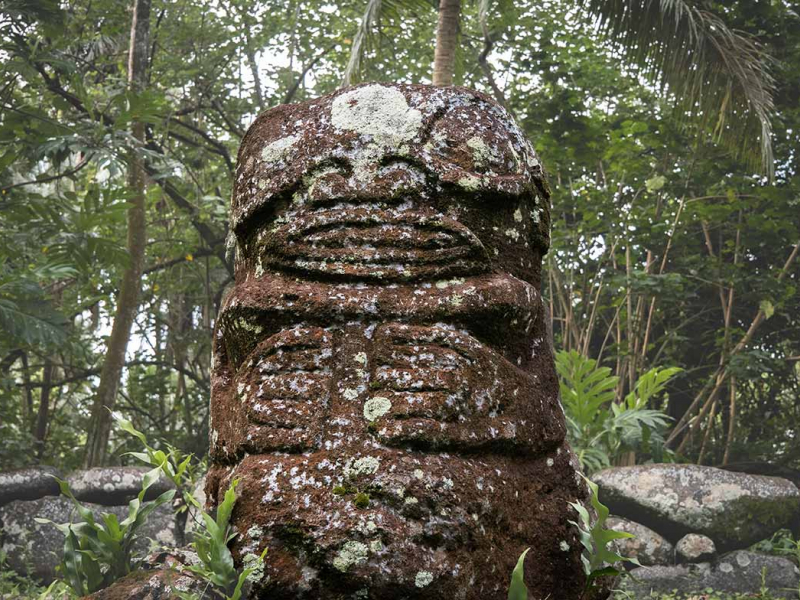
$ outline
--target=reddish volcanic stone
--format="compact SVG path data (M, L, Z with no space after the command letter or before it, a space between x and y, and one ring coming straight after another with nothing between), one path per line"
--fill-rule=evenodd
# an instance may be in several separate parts
M232 205L232 226L236 247L236 282L218 318L212 388L212 466L206 489L213 505L234 478L240 479L233 521L238 533L232 548L239 563L269 547L265 568L254 595L261 598L504 599L513 565L527 547L526 582L533 598L578 600L585 581L569 502L588 497L565 437L565 425L540 293L541 259L549 244L549 194L536 153L504 110L487 97L467 89L367 83L313 101L274 108L258 117L241 144Z

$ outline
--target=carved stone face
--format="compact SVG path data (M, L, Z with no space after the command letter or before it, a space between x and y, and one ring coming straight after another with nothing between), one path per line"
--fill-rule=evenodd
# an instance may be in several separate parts
M240 479L233 521L240 532L233 545L239 561L270 547L264 576L258 587L265 598L503 598L517 556L530 545L528 580L533 597L577 598L583 585L579 546L566 503L586 496L565 439L565 427L539 290L541 258L548 246L549 203L538 157L509 116L488 98L466 89L373 84L346 89L315 101L275 108L257 118L241 145L232 209L232 227L236 237L236 283L218 319L212 389L212 467L207 490L218 500L232 479Z

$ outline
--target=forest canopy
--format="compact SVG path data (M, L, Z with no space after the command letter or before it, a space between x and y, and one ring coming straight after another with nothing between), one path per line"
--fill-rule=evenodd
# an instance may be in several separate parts
M0 16L0 369L0 468L7 469L39 462L70 468L83 464L107 399L149 437L204 456L207 451L211 345L217 311L233 276L228 239L228 208L238 145L255 116L272 106L315 98L353 81L430 82L438 14L427 1L338 3L153 0L140 58L131 58L131 3L106 0L68 2L5 1ZM589 357L615 374L614 397L621 401L652 367L680 367L654 404L673 418L665 443L682 459L705 463L764 461L800 466L800 282L800 183L796 175L800 161L800 20L787 2L715 1L669 18L693 23L683 35L662 15L614 16L610 2L464 2L452 68L453 82L485 92L507 107L541 154L552 190L552 240L543 292L550 307L556 349ZM114 316L126 295L126 280L136 284L131 323L119 356L120 384L102 390L103 371L110 362ZM111 444L89 463L120 461L130 439L111 432ZM722 23L739 37L718 38L699 53L702 31L720 32ZM740 65L733 80L719 70L722 63ZM141 219L141 239L131 239L131 218Z

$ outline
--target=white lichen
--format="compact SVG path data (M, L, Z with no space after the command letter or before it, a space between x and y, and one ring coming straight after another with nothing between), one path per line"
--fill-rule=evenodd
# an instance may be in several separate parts
M258 583L264 576L264 562L259 555L249 553L244 556L243 563L244 568L251 571L247 576L246 579L252 583Z
M375 397L366 401L363 410L364 417L369 421L374 421L385 414L391 409L392 405L390 400L384 397Z
M433 574L427 571L419 571L415 577L415 584L417 588L423 588L429 585L433 580Z
M473 175L468 175L463 177L458 180L458 185L467 191L476 191L480 189L481 185L481 180L477 177Z
M380 463L379 458L368 456L353 460L345 466L345 475L349 478L374 474L378 470Z
M347 541L340 550L333 561L333 566L338 570L345 573L351 566L365 562L368 556L368 547L363 543L356 541Z
M331 109L331 122L335 128L371 136L373 142L382 147L399 147L402 143L413 139L417 134L422 124L422 115L420 111L409 107L404 94L395 88L374 84L352 90L339 96L333 101Z
M291 135L277 140L268 144L263 148L261 156L264 161L272 163L276 163L285 160L291 152L294 145L299 139L297 136Z
M477 136L474 136L465 143L473 150L473 154L475 158L475 163L479 165L484 165L495 159L495 153L487 145L483 139Z

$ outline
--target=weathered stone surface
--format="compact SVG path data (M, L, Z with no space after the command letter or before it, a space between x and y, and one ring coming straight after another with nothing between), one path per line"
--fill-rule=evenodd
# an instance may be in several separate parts
M140 493L143 477L150 469L146 467L129 466L131 467L99 467L86 470L75 471L68 476L67 481L72 492L78 500L110 506L125 505ZM163 476L149 487L145 496L145 501L154 499L164 492L174 488L174 484Z
M107 588L87 596L84 600L179 600L178 592L187 593L199 600L218 600L220 595L210 593L208 583L197 578L183 567L199 562L195 553L181 549L152 554L146 558L138 570L117 581Z
M698 534L688 534L677 542L675 547L676 557L676 561L680 563L696 563L709 562L715 558L716 554L716 548L714 542L708 537Z
M54 477L62 478L62 474L53 467L32 467L0 473L0 507L16 500L33 500L48 496L56 496L60 494L59 486Z
M218 318L212 380L211 469L206 490L212 503L220 501L231 480L240 479L233 522L241 533L232 546L238 562L269 547L266 575L256 593L259 598L407 598L481 600L504 597L517 556L530 546L525 577L533 598L578 599L584 582L578 541L567 501L586 500L587 492L565 438L565 424L540 293L541 259L549 244L549 194L536 153L504 110L486 96L461 88L367 84L298 105L280 106L261 115L246 134L239 152L232 206L237 278Z
M55 577L55 568L59 564L63 548L64 536L57 528L50 524L36 523L35 518L49 519L57 523L78 522L79 518L72 503L66 497L47 497L33 501L16 501L0 508L0 549L6 554L9 567L18 573L30 576L49 584ZM135 548L141 555L149 549L150 543L146 538L150 538L159 545L170 546L175 544L174 519L170 505L162 505L151 514L147 522L140 530L141 539ZM128 516L127 507L85 504L97 517L104 512L114 512L120 521Z
M617 553L627 558L636 558L642 566L667 565L674 563L674 548L672 544L659 534L645 526L629 520L612 516L606 522L606 528L629 533L636 537L616 540Z
M685 565L645 567L632 570L633 578L627 578L623 583L624 588L634 600L649 598L651 593L670 593L674 590L683 594L702 594L709 588L718 593L735 593L739 594L758 593L762 585L762 569L766 573L764 582L772 597L780 598L795 599L800 581L800 572L795 564L786 558L757 554L746 551L737 551L723 557L715 564L705 563Z
M594 475L593 479L600 487L600 497L613 513L644 524L675 542L687 533L699 533L713 539L719 551L745 547L769 536L777 530L788 525L800 508L800 490L788 481L779 478L750 475L697 465L657 464L607 469Z

